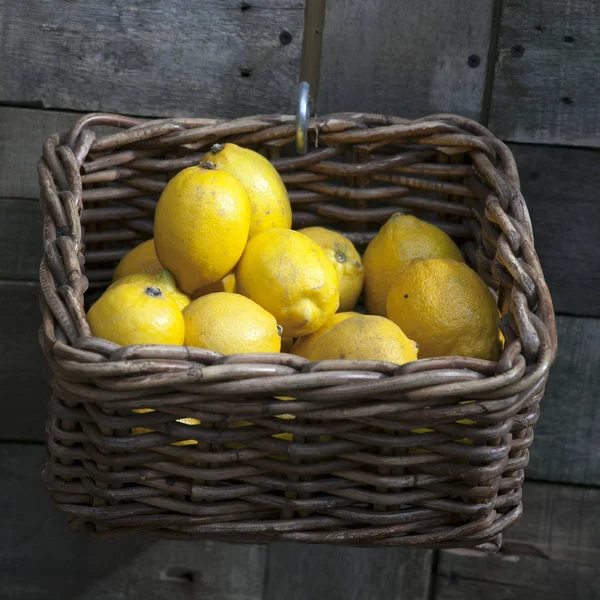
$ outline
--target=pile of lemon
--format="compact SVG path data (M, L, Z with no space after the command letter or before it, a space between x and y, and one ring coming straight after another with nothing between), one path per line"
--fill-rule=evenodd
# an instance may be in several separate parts
M226 354L288 351L313 361L329 359L379 360L401 364L421 358L457 355L497 361L503 341L498 326L499 314L494 297L477 273L466 265L458 247L444 231L411 215L392 215L369 244L362 258L348 237L320 226L292 231L292 213L287 191L276 169L259 153L229 143L214 145L198 165L184 169L169 181L159 199L154 220L154 237L133 249L118 263L113 282L89 310L88 319L94 335L122 344L173 344L199 347ZM362 294L367 315L356 307Z

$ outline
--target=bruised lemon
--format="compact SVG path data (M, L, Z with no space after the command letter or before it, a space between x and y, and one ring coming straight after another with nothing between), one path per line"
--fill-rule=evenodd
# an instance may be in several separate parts
M250 224L250 206L245 189L232 175L215 167L212 163L203 163L182 170L170 180L162 192L157 206L154 220L155 244L156 252L161 264L173 274L181 290L188 294L219 281L235 267L246 245Z
M185 327L185 344L214 351L223 354L279 352L281 347L281 332L275 317L248 298L237 294L218 292L203 296L191 302L183 311Z
M312 352L314 347L320 338L338 323L351 317L360 315L356 312L338 312L331 316L324 324L324 325L315 332L309 335L298 338L291 349L291 353L306 358L308 358Z
M298 230L313 240L323 249L335 269L338 276L340 295L339 312L352 311L363 288L364 276L364 271L360 255L351 241L340 233L321 227L309 227Z
M439 228L413 216L398 213L392 216L383 226L367 247L363 257L363 263L365 271L365 306L370 314L386 316L386 300L390 288L401 274L414 259L447 258L464 261L460 251L451 238Z
M308 237L294 230L274 228L264 231L251 238L236 269L236 283L239 292L253 300L274 316L283 328L283 336L296 337L312 333L321 327L330 316L336 312L339 304L339 291L337 275L333 266L320 246Z
M412 340L395 324L388 319L380 316L364 315L356 315L341 321L329 329L309 350L306 357L312 361L335 359L362 360L375 360L395 363L400 365L417 359L418 351L418 345Z
M184 321L180 308L158 287L136 279L127 282L122 279L110 285L102 295L91 307L88 312L88 321L94 336L102 338L123 346L141 344L158 344L181 345L184 340Z
M125 283L130 284L137 283L152 287L157 287L165 296L176 304L181 311L190 303L190 298L178 289L175 279L169 271L164 269L155 275L140 273L129 275L119 279L114 283L121 284Z
M247 193L251 209L251 216L249 238L262 231L272 228L290 228L292 221L292 212L286 188L279 174L269 161L260 154L252 150L241 147L233 143L213 144L210 152L206 154L203 160L212 162L221 170L230 174L238 180L244 187Z
M154 239L149 239L130 250L120 261L114 272L113 281L128 275L142 273L156 275L164 269L157 257L154 244Z
M494 297L484 282L475 271L462 262L451 259L438 258L414 262L401 274L389 293L387 303L387 315L420 345L420 358L447 356L461 356L492 360L498 360L501 348L499 329L499 314Z

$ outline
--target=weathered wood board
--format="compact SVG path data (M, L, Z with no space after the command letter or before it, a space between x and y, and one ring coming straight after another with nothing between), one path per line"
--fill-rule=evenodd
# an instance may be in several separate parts
M498 57L493 84L490 128L498 136L509 141L580 146L600 146L600 105L597 100L600 93L600 81L597 76L597 66L600 60L600 37L597 30L600 19L600 3L594 0L504 0L499 32Z
M478 119L482 110L490 45L492 41L493 0L463 0L456 2L433 0L378 0L367 2L356 0L327 2L318 110L320 114L342 111L378 112L411 118L442 112L452 112Z
M268 549L267 572L264 600L278 600L282 598L289 600L326 599L337 600L427 600L429 596L433 551L397 549L372 549L284 544L270 544Z
M142 537L130 537L113 540L93 540L83 533L68 530L66 518L54 506L42 486L43 447L36 445L0 444L1 481L5 492L0 497L0 523L3 533L0 537L0 587L2 600L139 600L143 599L162 600L262 600L267 548L259 545L236 545L208 542L174 542Z
M37 276L43 251L42 234L42 215L38 203L32 200L18 199L20 200L0 198L0 279L20 280L24 279L34 280Z
M598 249L598 234L600 230L600 203L597 198L600 187L600 155L597 151L511 144L511 149L515 156L519 170L522 190L530 212L534 230L535 244L553 299L555 310L560 313L579 315L600 316L600 253Z
M38 331L41 325L41 313L39 307L39 286L30 282L0 282L0 370L0 386L3 410L3 417L0 421L2 432L0 439L19 440L43 440L49 390L45 374L45 365L42 353L38 343Z
M547 394L543 401L541 418L536 427L536 435L527 472L528 477L542 480L600 485L600 441L596 433L600 428L600 412L597 406L597 391L600 386L600 319L581 318L562 316L558 318L559 352L551 373ZM0 439L42 440L48 393L43 358L37 342L37 334L41 318L38 307L38 286L32 283L0 282L0 331L4 332L0 340L0 387L5 397L18 400L5 403L4 419L0 420Z
M0 102L33 106L87 111L102 110L138 115L172 115L238 117L256 113L291 112L294 103L303 32L303 0L264 0L248 2L221 0L206 3L181 0L129 1L78 0L62 4L59 11L52 0L0 0L0 20L2 27L2 60L0 64Z
M111 111L145 115L239 116L259 112L293 112L301 49L304 1L300 0L241 2L226 0L211 3L210 10L199 4L182 2L126 3L114 0L107 5L96 0L78 0L56 13L50 0L38 0L25 4L12 0L0 1L0 19L5 22L4 61L0 69L3 85L0 102L50 108ZM418 116L432 112L457 112L476 118L481 114L492 29L493 0L466 0L457 5L437 0L413 1L379 0L368 3L350 0L327 4L319 111L364 110ZM22 65L16 72L10 64Z
M67 131L80 115L74 113L0 106L0 197L9 198L39 198L39 191L37 169L37 162L42 153L42 147L46 138L54 133Z
M558 340L558 353L551 371L546 395L541 404L541 416L535 427L535 437L531 452L530 463L526 471L527 478L600 486L600 438L598 434L600 426L600 410L597 393L600 389L600 319L557 317Z
M435 600L487 600L491 598L506 600L572 600L597 600L600 595L600 574L597 567L600 561L600 513L597 508L600 501L600 490L580 487L542 484L526 482L524 488L524 514L521 520L505 534L503 550L498 555L477 556L470 552L440 552L435 583Z

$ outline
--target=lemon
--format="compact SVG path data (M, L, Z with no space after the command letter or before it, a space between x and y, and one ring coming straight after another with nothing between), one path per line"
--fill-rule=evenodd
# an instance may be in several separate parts
M312 361L335 359L364 360L376 360L395 363L400 365L417 359L418 347L414 341L408 338L400 328L388 319L380 316L366 315L356 315L341 321L329 329L309 350L306 357Z
M208 286L199 289L194 292L193 297L195 299L210 293L223 292L236 293L235 274L231 272L217 282Z
M260 154L250 149L243 148L233 143L213 144L210 152L206 154L203 160L211 161L220 169L234 176L246 189L252 212L250 226L249 238L269 228L290 228L292 221L292 212L286 188L279 174L267 159Z
M395 214L387 221L369 244L363 256L363 263L365 271L365 305L369 313L386 316L386 299L390 288L397 278L413 259L440 258L451 258L462 261L463 258L457 246L447 234L435 226L410 215Z
M364 279L364 271L360 255L351 241L340 233L321 227L308 227L298 231L314 240L322 248L333 265L338 275L340 299L339 312L352 311L362 290Z
M138 279L126 282L124 278L110 285L102 295L91 307L88 312L88 321L94 335L124 346L138 344L158 344L181 345L184 340L184 323L181 311L176 304L163 293L160 288ZM132 278L139 277L132 274Z
M144 273L155 275L161 272L164 268L159 261L157 257L154 244L154 240L150 239L140 244L128 252L120 261L114 272L113 281L131 274Z
M318 340L336 324L348 318L359 315L359 313L353 312L338 312L333 315L325 322L323 326L313 333L309 335L298 338L291 349L291 353L306 358L309 356Z
M272 314L283 328L283 332L286 337L296 337L312 333L321 327L330 316L336 312L339 304L339 291L337 275L333 266L319 245L308 237L294 230L274 228L263 231L250 239L236 270L236 283L239 292L255 301Z
M269 352L279 352L281 345L281 334L275 318L253 301L241 295L223 292L218 292L203 296L191 302L183 311L185 327L185 344L226 354Z
M140 273L130 275L117 279L115 283L119 284L126 283L130 284L137 283L151 287L153 286L159 288L163 294L177 305L181 311L190 303L190 298L178 289L174 278L169 271L164 269L155 275Z
M245 189L232 175L217 169L210 162L197 166L193 166L182 170L170 180L161 194L154 217L155 247L159 260L174 276L181 290L188 294L219 281L231 271L239 260L247 241L250 224L250 206Z
M482 279L467 265L453 259L416 260L401 274L389 293L387 303L388 316L420 345L420 358L444 356L463 356L497 361L500 352L499 315L494 298Z

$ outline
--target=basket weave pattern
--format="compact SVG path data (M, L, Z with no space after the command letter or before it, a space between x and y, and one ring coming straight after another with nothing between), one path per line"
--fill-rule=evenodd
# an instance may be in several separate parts
M414 121L372 114L337 114L310 121L311 151L305 156L292 155L294 124L289 116L262 116L229 121L202 119L142 120L98 113L81 118L68 133L47 138L38 167L44 223L45 251L40 270L42 321L40 336L52 389L47 426L47 457L43 482L59 508L97 537L143 532L179 539L204 538L238 541L280 540L362 546L478 547L492 552L500 547L502 531L521 515L521 489L541 400L557 345L552 303L533 244L533 233L511 152L484 127L454 115L437 115ZM110 280L114 266L129 248L152 235L152 219L157 200L169 176L197 162L213 142L232 141L261 151L275 164L288 188L294 212L294 227L325 225L339 229L362 248L394 212L414 213L439 225L459 243L467 259L497 295L506 346L499 363L456 357L421 360L401 366L367 361L326 361L315 364L288 354L222 356L202 349L162 346L121 347L92 336L84 312ZM186 416L201 420L201 426L179 421ZM134 436L137 426L152 432Z

